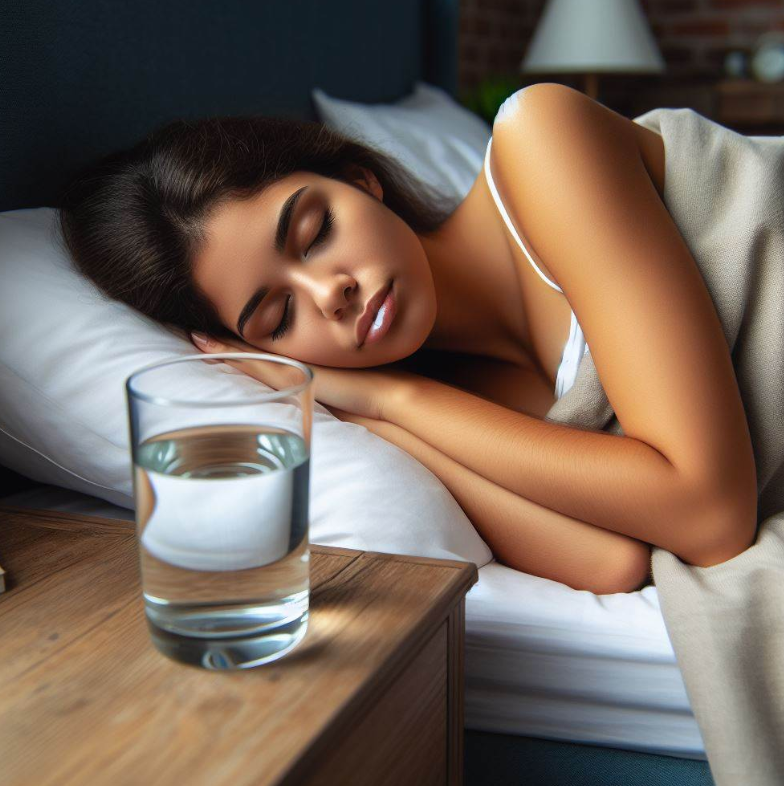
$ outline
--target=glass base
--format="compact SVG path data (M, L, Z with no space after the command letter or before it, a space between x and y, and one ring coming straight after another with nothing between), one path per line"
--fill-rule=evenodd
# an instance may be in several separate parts
M160 627L147 616L147 620L154 646L163 654L176 661L212 670L235 670L251 668L280 659L296 647L304 637L307 630L309 611L305 610L299 617L286 620L279 626L268 626L264 631L242 636L210 637L198 637L182 635Z

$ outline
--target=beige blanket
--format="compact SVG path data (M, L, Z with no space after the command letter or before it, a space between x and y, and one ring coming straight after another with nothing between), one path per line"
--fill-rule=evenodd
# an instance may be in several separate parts
M633 119L663 136L666 158L664 201L698 264L717 309L731 353L752 436L758 476L758 533L756 543L743 553L723 563L706 568L691 566L664 549L653 547L653 576L664 618L717 786L781 786L784 782L784 137L750 137L733 132L689 109L654 109ZM574 386L551 407L545 419L624 434L601 385L590 351L582 357Z

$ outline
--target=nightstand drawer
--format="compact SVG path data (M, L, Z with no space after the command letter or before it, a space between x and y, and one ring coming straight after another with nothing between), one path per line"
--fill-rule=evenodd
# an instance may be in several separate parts
M369 712L357 718L353 732L324 760L316 765L317 775L301 782L310 786L332 786L339 784L362 786L392 784L423 785L447 784L448 729L447 702L447 653L448 627L445 621Z

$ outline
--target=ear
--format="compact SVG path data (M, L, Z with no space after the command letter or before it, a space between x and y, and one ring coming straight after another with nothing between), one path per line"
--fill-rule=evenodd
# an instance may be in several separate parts
M357 165L351 165L348 170L348 177L356 185L369 193L381 201L383 200L383 190L375 174L368 168Z

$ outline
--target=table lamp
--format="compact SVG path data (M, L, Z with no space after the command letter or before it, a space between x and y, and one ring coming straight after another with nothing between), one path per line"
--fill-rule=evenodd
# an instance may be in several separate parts
M575 73L584 75L585 82L584 91L595 100L598 95L598 73L659 73L665 70L665 64L643 12L637 0L548 0L520 68L521 73Z

